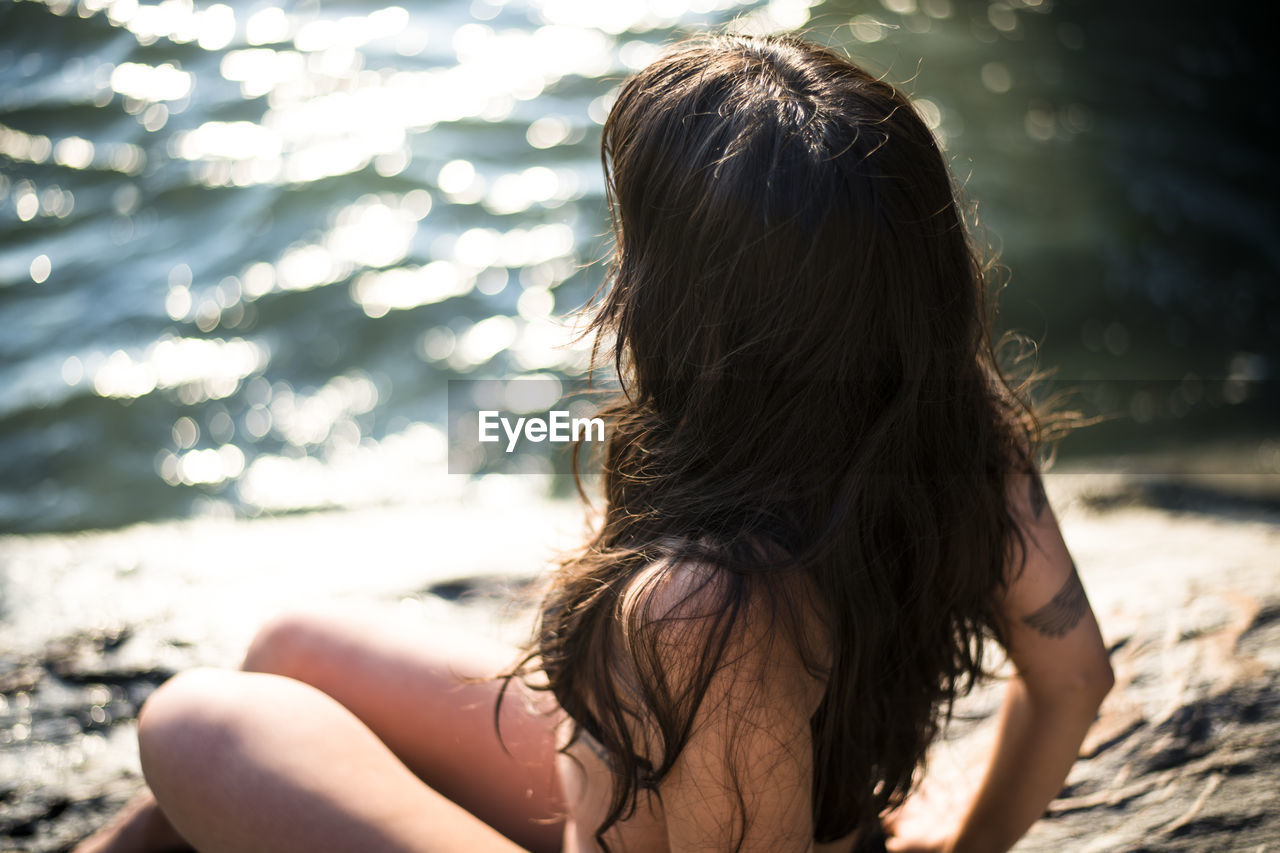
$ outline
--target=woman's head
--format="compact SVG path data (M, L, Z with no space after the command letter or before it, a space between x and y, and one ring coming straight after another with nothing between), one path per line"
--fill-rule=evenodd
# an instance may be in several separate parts
M688 42L625 83L604 127L603 150L617 243L609 291L599 308L598 325L616 333L621 357L640 395L681 407L707 383L725 380L915 381L981 346L983 330L981 280L956 206L950 175L931 133L902 93L832 52L792 38L718 37Z
M1000 375L992 356L983 266L963 223L949 170L932 134L903 93L832 51L789 37L714 36L683 43L624 84L604 126L602 151L617 247L593 322L599 344L609 340L628 403L614 413L616 430L605 469L619 483L643 481L667 527L674 516L690 523L685 533L703 534L704 512L718 525L761 525L789 545L818 543L849 484L902 476L901 467L919 462L918 441L969 456L976 431L1000 425L990 383ZM700 490L695 509L682 503L688 487Z

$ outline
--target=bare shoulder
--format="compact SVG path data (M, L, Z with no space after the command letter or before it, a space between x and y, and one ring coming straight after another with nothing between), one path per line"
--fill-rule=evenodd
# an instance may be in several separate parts
M805 639L793 630L804 621L791 605L808 606L798 591L805 586L799 578L781 576L761 578L696 561L657 562L635 578L622 599L636 631L648 634L634 645L655 652L653 675L658 692L688 709L687 728L660 787L670 850L704 850L801 851L813 849L811 718L825 691L825 678L806 663Z
M650 645L630 642L641 638L627 636L628 632L652 631L648 639L660 656L662 668L674 674L696 669L702 660L718 660L717 681L749 683L761 678L788 689L769 690L772 695L793 698L815 710L825 690L825 670L830 658L830 643L823 630L823 620L816 618L817 599L802 576L751 577L703 562L688 560L659 560L637 574L621 596L619 618L626 647Z

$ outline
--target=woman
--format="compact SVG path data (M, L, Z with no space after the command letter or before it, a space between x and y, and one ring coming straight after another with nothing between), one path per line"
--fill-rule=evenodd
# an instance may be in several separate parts
M946 165L930 133L902 94L833 53L791 38L712 37L684 44L625 84L604 128L604 156L617 248L594 318L597 348L611 354L624 390L605 410L612 430L603 462L604 515L595 538L556 573L529 656L502 680L456 680L496 671L497 663L437 653L396 628L297 616L263 629L239 673L191 672L163 685L145 706L138 725L143 766L152 791L81 850L161 849L185 839L200 850L795 850L992 851L1009 849L1057 793L1112 677L1100 633L1033 466L1041 428L995 364L982 265L965 232ZM992 756L972 798L954 814L911 792L926 749L955 698L980 675L991 638L1013 661ZM502 740L491 726L498 698Z

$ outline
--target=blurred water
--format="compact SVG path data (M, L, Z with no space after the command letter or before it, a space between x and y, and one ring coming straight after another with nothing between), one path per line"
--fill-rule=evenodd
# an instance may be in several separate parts
M125 0L2 1L0 5L0 531L74 530L205 512L250 514L450 496L464 479L446 474L443 424L449 378L580 374L585 356L561 322L598 285L605 223L597 140L613 86L677 34L729 22L748 31L803 29L818 40L839 44L914 93L1012 270L1001 322L1043 339L1043 359L1067 378L1119 380L1118 406L1181 437L1237 427L1263 443L1278 436L1267 392L1280 350L1275 173L1268 169L1277 122L1274 69L1264 64L1248 9L1215 20L1193 5L919 0L688 0L476 0L468 2L232 4ZM1129 392L1123 380L1163 382Z

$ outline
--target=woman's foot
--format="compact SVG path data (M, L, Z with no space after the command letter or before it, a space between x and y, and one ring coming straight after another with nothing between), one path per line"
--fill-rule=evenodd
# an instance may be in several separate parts
M144 789L105 825L74 848L73 853L166 853L190 850L190 846L178 834L161 811L154 797L149 790Z

